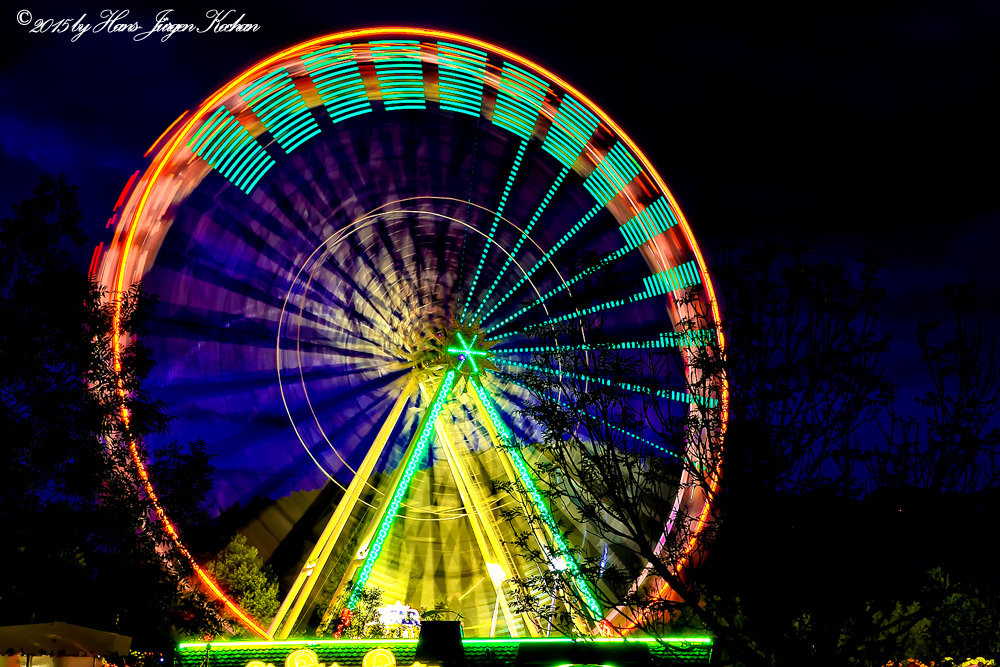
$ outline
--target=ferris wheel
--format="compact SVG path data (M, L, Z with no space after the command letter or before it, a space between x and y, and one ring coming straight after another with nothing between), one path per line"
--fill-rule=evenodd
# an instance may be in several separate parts
M161 300L151 342L158 364L148 384L177 418L174 437L207 440L217 473L214 485L217 507L330 489L318 532L286 581L288 594L269 628L246 616L196 565L196 572L242 622L262 637L282 638L302 628L325 586L355 603L366 584L380 587L389 599L424 609L440 602L463 613L468 635L536 635L538 621L514 611L505 596L505 581L537 569L510 545L518 526L501 517L517 502L535 507L543 522L536 539L554 552L614 553L613 545L595 543L583 523L564 528L572 514L546 504L533 480L532 424L520 415L530 393L516 382L518 372L562 373L562 369L540 367L537 355L539 327L578 324L597 312L623 354L652 346L673 347L681 360L713 337L719 316L704 261L677 203L645 156L611 119L571 85L519 55L468 37L425 29L387 28L350 31L299 43L250 67L172 124L149 151L149 167L130 181L117 207L115 240L103 255L97 275L111 291L121 291L138 279ZM600 582L588 580L571 558L557 564L568 571L593 629L614 615L600 603ZM608 265L621 277L610 298L586 306L567 298ZM654 397L682 408L723 398L699 395L684 381ZM687 309L700 313L702 330L677 335ZM515 482L524 497L498 490L497 481Z

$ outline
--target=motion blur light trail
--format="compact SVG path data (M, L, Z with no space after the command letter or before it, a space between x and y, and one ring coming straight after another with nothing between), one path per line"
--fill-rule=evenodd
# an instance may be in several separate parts
M497 480L519 480L530 490L535 451L503 448L504 439L532 442L534 427L518 415L529 394L521 385L497 381L496 369L534 368L536 348L560 346L528 339L526 329L549 321L582 326L582 317L599 313L623 355L654 347L675 349L685 372L678 387L655 393L654 398L683 411L726 402L725 387L715 396L698 395L688 360L699 347L722 346L717 304L707 268L678 205L639 148L593 102L554 74L509 51L468 37L422 28L373 28L329 35L300 44L255 64L174 122L150 148L148 168L125 187L114 239L101 254L97 276L115 294L139 279L162 300L151 342L158 364L148 384L178 418L173 437L206 439L214 456L216 501L221 509L259 496L274 499L332 484L343 490L332 515L267 630L241 612L195 564L197 574L239 620L261 637L286 637L304 623L325 581L341 592L366 581L414 607L429 607L442 599L461 604L469 636L488 634L495 605L509 635L536 634L537 620L510 611L503 583L534 566L506 549L517 527L498 519L511 502L536 506L548 527L534 534L541 547L609 554L567 507L544 507L537 492L522 499L493 492ZM582 279L611 264L621 273L623 296L581 309L567 300ZM602 583L585 581L574 562L555 564L577 576L573 591L590 611L577 625L590 633L622 624L596 601ZM157 495L138 453L133 456L148 495ZM573 525L567 544L554 527L559 520ZM160 516L185 554L182 540L158 504ZM695 318L698 331L681 331L681 322ZM709 508L702 497L694 509L704 519Z

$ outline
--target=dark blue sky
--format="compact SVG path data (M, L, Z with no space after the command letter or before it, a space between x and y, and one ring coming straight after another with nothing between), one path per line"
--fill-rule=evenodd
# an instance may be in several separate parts
M94 242L111 239L104 227L120 191L151 142L183 111L191 108L244 67L281 48L313 36L365 25L417 24L464 32L523 53L566 78L602 106L643 148L673 190L708 254L726 243L781 239L805 242L826 258L849 260L868 248L893 254L884 277L890 300L885 323L897 339L891 366L898 382L909 387L918 375L913 332L918 316L931 317L943 311L935 292L947 282L978 281L990 330L1000 321L1000 272L996 271L1000 218L997 178L1000 58L1000 3L908 2L872 9L859 2L788 13L749 3L734 13L713 2L696 11L675 2L612 2L600 11L583 2L500 2L481 7L459 2L414 2L235 3L224 5L262 28L255 34L180 34L163 43L154 37L137 44L126 34L87 34L74 43L67 34L31 34L16 21L21 4L37 18L96 18L109 4L20 1L0 13L0 32L8 54L0 65L0 210L28 193L42 171L65 173L81 190L87 230ZM114 7L131 10L129 19L152 25L156 12L173 7L173 21L204 23L204 7L128 2Z

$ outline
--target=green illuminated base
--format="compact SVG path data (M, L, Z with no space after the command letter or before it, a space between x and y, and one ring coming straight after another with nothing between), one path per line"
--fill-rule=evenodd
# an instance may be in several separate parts
M237 642L183 643L179 645L176 664L180 667L315 667L321 664L327 667L382 667L418 665L448 667L497 667L504 665L531 667L566 667L574 665L613 665L617 667L637 667L641 665L668 665L709 664L713 647L713 640L705 637L655 638L574 640L567 638L537 639L463 639L461 645L464 659L434 659L433 646L422 647L419 639L384 640L335 640L305 639L269 642Z

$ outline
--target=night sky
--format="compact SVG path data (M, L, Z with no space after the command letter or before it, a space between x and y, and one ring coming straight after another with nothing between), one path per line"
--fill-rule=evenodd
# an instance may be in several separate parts
M815 249L817 257L849 261L868 249L892 254L883 280L890 293L884 326L896 339L889 369L904 389L920 378L913 331L918 318L944 314L937 290L946 283L977 280L989 334L1000 328L1000 278L996 269L1000 219L997 176L1000 63L1000 3L912 2L875 10L860 2L781 13L750 2L735 12L715 3L612 2L599 9L587 3L521 2L472 3L416 2L235 3L218 6L261 26L255 34L176 34L163 44L156 35L137 43L127 34L86 34L71 43L69 34L32 34L18 23L18 9L27 9L36 18L96 20L104 8L129 9L129 20L152 26L157 12L173 7L172 21L204 24L207 5L63 3L18 0L0 13L5 56L0 67L0 211L30 192L40 172L64 173L80 188L86 229L94 243L112 238L104 226L127 179L142 163L142 153L178 115L255 61L305 39L350 28L390 24L434 27L469 34L521 53L565 78L606 110L643 149L677 197L708 257L726 244L770 240L800 241ZM78 254L84 268L91 255L89 247Z

